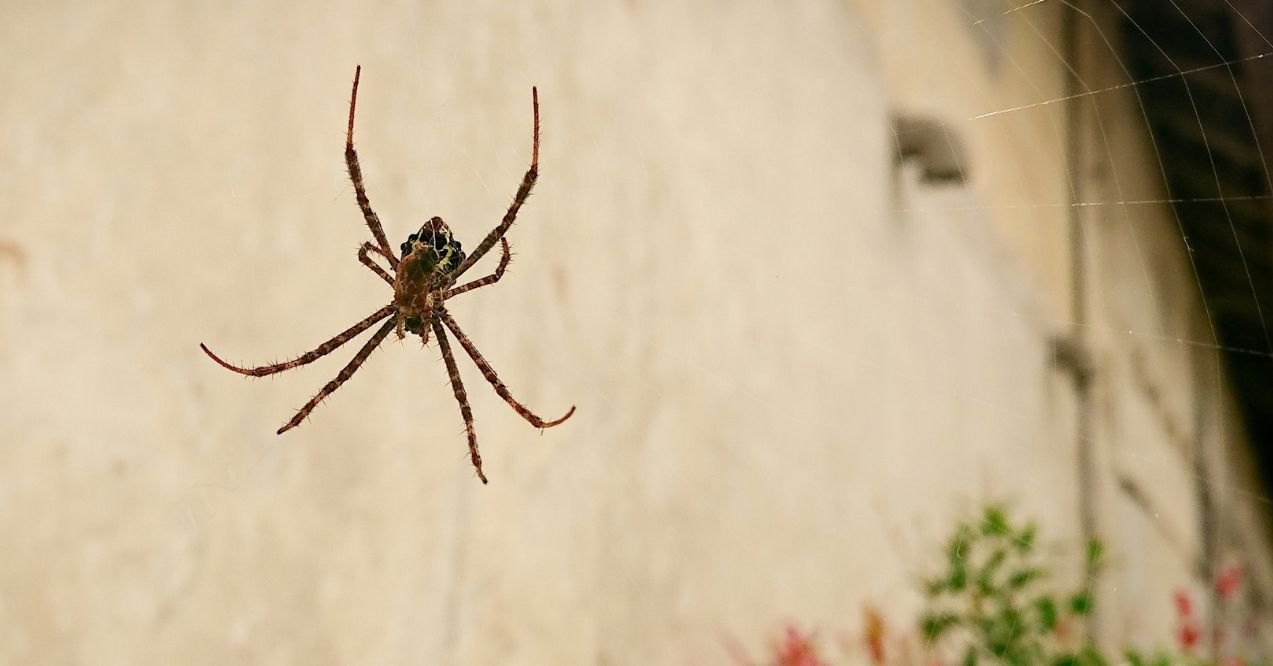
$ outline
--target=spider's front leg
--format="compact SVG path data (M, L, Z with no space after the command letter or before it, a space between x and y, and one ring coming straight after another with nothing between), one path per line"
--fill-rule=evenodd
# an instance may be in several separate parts
M533 103L533 136L531 164L500 224L483 239L474 250L456 269L452 276L458 277L464 273L502 238L514 222L520 208L529 196L537 180L539 163L540 127L539 108L537 88L532 87Z
M499 281L504 274L511 260L511 252L507 239L501 238L502 252L500 261L494 273L461 286L450 289L443 293L442 299L446 300L471 290L490 285Z
M370 242L364 242L358 252L358 257L360 262L379 276L388 284L392 287L394 284L394 280L392 276L380 266L370 257L369 253L374 252L382 256L381 250Z
M377 215L371 207L367 194L359 161L353 142L356 102L361 70L361 66L357 66L350 99L345 156L349 175L355 190L356 200L364 216L366 223L382 253L388 260L391 267L396 269L399 260L393 255L382 225Z

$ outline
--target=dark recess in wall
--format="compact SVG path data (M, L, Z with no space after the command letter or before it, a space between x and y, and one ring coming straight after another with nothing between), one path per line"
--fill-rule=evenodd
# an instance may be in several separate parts
M1251 0L1122 0L1121 41L1125 60L1137 84L1161 158L1173 204L1183 226L1225 360L1267 488L1273 488L1273 313L1273 201L1270 197L1269 159L1273 157L1273 44L1265 37L1273 34L1273 3Z

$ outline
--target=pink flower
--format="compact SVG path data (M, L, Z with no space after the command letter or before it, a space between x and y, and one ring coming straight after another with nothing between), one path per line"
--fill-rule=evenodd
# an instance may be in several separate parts
M1187 592L1182 589L1177 589L1174 594L1174 599L1178 615L1182 618L1186 618L1190 616L1192 612L1192 602Z
M1185 620L1179 627L1177 633L1177 640L1182 650L1189 653L1198 644L1201 633L1196 624L1190 620Z
M777 646L774 654L776 666L826 666L825 662L821 661L816 652L811 634L806 635L794 626L788 625L785 630L784 640Z
M1221 599L1226 600L1231 597L1240 585L1243 578L1243 570L1240 563L1232 565L1219 574L1215 582L1217 593Z

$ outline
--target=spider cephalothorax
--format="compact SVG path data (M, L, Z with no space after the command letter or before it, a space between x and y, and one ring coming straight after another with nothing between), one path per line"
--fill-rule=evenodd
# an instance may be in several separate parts
M300 424L316 405L346 382L391 332L416 334L427 344L431 332L441 352L465 425L471 461L483 483L487 482L478 450L471 410L448 337L448 329L499 396L532 425L543 429L562 423L574 413L573 405L563 417L545 422L516 400L443 305L448 299L501 280L512 255L505 235L538 179L539 113L537 90L532 88L534 123L531 164L501 222L467 256L441 217L433 217L401 245L401 258L392 252L383 228L366 195L359 163L353 144L354 113L361 67L356 69L350 104L345 155L356 198L375 242L364 242L358 252L359 261L393 288L393 301L312 351L290 361L250 369L227 363L201 343L202 350L221 366L241 374L258 377L270 375L313 362L379 323L378 329L340 373L278 430L280 434ZM499 243L502 255L494 273L456 287L456 280ZM372 254L388 264L389 270L381 266Z

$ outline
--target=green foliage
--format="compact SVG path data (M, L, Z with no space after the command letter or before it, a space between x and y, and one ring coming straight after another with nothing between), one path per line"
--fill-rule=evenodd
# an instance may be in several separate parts
M1193 645L1201 635L1215 635L1217 629L1184 625L1178 628L1180 652L1132 653L1107 657L1087 636L1085 628L1094 610L1095 599L1091 591L1103 567L1104 549L1100 540L1090 540L1082 553L1083 585L1076 589L1059 589L1051 575L1052 564L1037 552L1039 527L1033 522L1016 523L1005 506L991 505L976 518L957 525L944 546L942 571L922 582L926 605L918 624L921 640L934 651L924 663L952 666L1176 666L1273 666L1270 662L1248 661L1238 656L1221 660L1194 655ZM812 634L804 634L789 627L786 641L775 645L772 664L824 665L815 647ZM864 642L873 665L920 663L887 659L884 623L878 612L869 610ZM1231 569L1216 583L1220 596L1230 595L1241 580L1241 568ZM1189 620L1188 599L1176 603L1186 605L1182 617ZM1187 640L1181 632L1192 631Z
M1085 587L1062 592L1048 586L1051 567L1036 552L1038 528L1034 522L1017 523L1002 505L990 505L978 518L957 525L945 549L944 571L924 583L927 605L919 625L924 642L947 653L965 666L1007 665L1025 666L1214 666L1217 662L1194 655L1186 646L1184 653L1162 652L1151 655L1132 651L1119 657L1108 657L1087 637L1083 627L1093 611L1095 601L1091 589L1100 574L1104 556L1104 545L1097 539L1089 541L1083 554ZM1250 666L1273 666L1239 659L1228 662Z
M1033 522L1017 524L1003 505L988 506L977 520L958 524L946 546L944 572L924 582L928 605L919 625L926 643L950 646L966 666L990 664L1069 666L1109 666L1109 662L1089 640L1078 641L1077 647L1066 645L1057 634L1062 624L1080 625L1093 609L1093 597L1086 588L1059 595L1046 588L1048 569L1036 552L1038 528ZM1102 558L1101 543L1094 540L1088 544L1085 561L1086 581L1094 581Z

